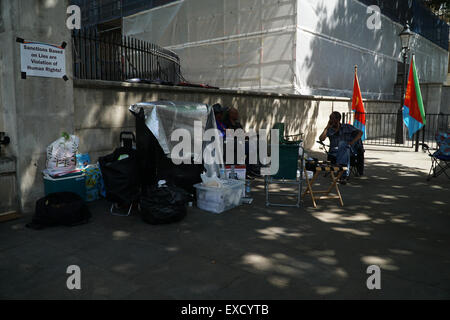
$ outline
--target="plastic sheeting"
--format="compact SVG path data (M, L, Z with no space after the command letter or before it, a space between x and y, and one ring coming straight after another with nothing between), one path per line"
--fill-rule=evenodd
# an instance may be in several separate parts
M223 88L294 92L296 25L296 1L250 0L191 0L187 1L179 1L161 8L154 9L123 19L124 34L155 43L174 51L179 55L182 62L182 74L191 82L207 84Z
M236 89L314 95L352 97L354 66L359 66L360 83L364 98L393 99L397 75L397 65L401 60L401 48L399 34L403 27L385 16L381 16L382 27L378 30L369 29L366 24L371 15L367 13L367 6L356 0L181 0L160 8L155 8L123 19L124 34L155 43L174 51L179 55L183 74L187 81L207 84L226 89ZM413 45L418 62L424 62L419 71L422 82L445 82L448 52L419 36Z
M144 113L146 125L155 137L163 150L167 157L173 160L182 160L187 158L192 159L197 163L203 163L209 177L215 173L219 177L221 164L209 164L205 162L203 158L206 147L212 142L216 141L220 141L217 135L214 136L215 141L203 141L205 131L209 129L217 129L214 113L211 107L205 104L186 102L158 101L156 102L146 102L140 103L130 106L129 110L135 114L139 114L142 108ZM191 140L191 154L184 154L178 159L173 159L178 156L171 153L174 148L181 141L172 141L172 135L176 129L184 129L189 133ZM201 132L195 132L195 126L196 122L201 124ZM201 150L196 150L194 143L200 143ZM217 150L222 154L222 149Z

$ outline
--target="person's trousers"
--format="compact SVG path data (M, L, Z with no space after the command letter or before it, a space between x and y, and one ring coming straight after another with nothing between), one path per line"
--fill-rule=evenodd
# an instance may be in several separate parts
M336 158L336 164L340 165L345 166L347 167L347 171L344 174L344 176L349 176L350 172L350 169L351 147L347 142L341 141L338 146L337 151L331 153L332 156Z

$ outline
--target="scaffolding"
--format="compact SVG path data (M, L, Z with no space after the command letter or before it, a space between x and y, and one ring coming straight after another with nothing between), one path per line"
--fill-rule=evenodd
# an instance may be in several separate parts
M258 91L308 95L335 96L351 97L353 87L354 65L358 65L365 76L360 79L364 97L370 99L393 99L401 48L399 34L402 26L386 17L382 16L383 28L375 31L367 28L367 6L356 0L178 0L156 8L152 8L124 18L122 26L125 35L153 43L173 51L181 58L181 72L188 82L209 85L226 89ZM417 38L414 44L418 61L422 64L421 79L428 82L441 82L444 75L442 70L447 67L448 52L422 38Z
M185 1L181 0L170 4L163 8L151 9L144 13L126 18L123 23L124 33L134 37L147 40L174 51L182 58L182 73L190 76L187 79L224 88L239 88L243 90L257 90L295 92L296 15L296 1L222 0Z

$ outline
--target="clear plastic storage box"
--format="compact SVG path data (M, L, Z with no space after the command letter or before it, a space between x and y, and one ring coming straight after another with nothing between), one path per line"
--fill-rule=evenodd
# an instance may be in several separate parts
M233 180L224 180L222 188L204 186L202 183L194 185L197 191L197 205L200 209L211 212L216 213L221 213L228 210L240 205L242 198L244 195L245 186L245 182L240 180Z

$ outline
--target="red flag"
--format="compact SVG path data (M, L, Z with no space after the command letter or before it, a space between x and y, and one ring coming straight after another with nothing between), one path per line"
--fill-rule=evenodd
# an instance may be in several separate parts
M407 88L405 96L403 111L403 116L405 124L408 128L410 139L414 133L423 127L426 123L425 116L425 112L420 87L419 79L417 73L414 55L413 56L411 62L409 73Z
M362 140L365 140L366 136L365 128L366 122L366 118L365 111L363 103L362 95L359 84L356 68L355 69L355 73L353 93L352 104L352 110L356 112L355 114L354 121L354 126L359 129L363 131L363 133Z

